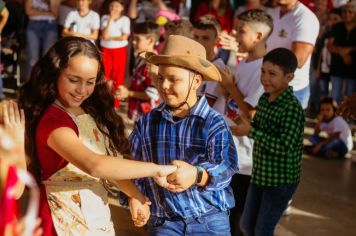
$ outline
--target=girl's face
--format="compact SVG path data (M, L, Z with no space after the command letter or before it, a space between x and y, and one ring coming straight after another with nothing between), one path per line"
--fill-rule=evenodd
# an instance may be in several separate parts
M120 13L124 10L124 6L120 3L116 1L112 1L109 6L109 11L113 13L120 14L122 14Z
M66 68L62 70L59 76L57 83L58 95L57 99L67 108L76 108L80 106L84 100L91 96L93 92L95 87L99 64L97 60L83 55L77 55L70 59Z
M320 109L320 114L323 118L323 120L327 121L331 120L334 116L335 115L333 106L331 105L333 104L329 104L325 103L326 104L321 104Z

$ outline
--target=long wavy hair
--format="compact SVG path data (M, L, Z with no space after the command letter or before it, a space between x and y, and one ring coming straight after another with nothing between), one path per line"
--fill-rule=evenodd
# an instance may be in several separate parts
M103 66L100 52L97 48L91 41L77 37L65 37L52 46L49 50L33 67L29 80L25 82L19 91L18 103L20 108L24 109L26 119L25 142L25 149L29 159L29 168L39 182L41 181L40 165L36 151L36 129L39 121L48 106L54 102L58 95L57 81L62 70L66 68L71 58L79 55L83 55L98 61L99 67L94 90L91 96L84 101L81 105L84 111L93 117L99 129L109 140L109 149L113 155L122 154L124 155L129 153L129 145L128 140L125 134L125 128L122 118L114 111L114 98L106 84L103 70Z

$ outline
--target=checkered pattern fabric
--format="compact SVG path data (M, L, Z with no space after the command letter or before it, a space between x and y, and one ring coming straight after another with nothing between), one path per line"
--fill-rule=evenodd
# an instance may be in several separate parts
M300 180L301 162L303 147L303 143L304 121L305 123L304 113L301 106L293 94L292 86L286 90L274 101L270 103L268 100L268 94L264 94L260 99L257 108L256 114L252 122L252 129L249 135L254 140L252 182L253 183L260 186L277 186L298 183Z

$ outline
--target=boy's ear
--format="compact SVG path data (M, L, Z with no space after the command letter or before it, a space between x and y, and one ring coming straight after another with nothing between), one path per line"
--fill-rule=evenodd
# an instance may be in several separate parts
M193 77L194 81L194 85L193 86L194 90L197 90L200 86L202 82L203 79L201 75L199 74L195 74L194 79Z
M256 35L257 40L260 41L262 40L264 36L262 32L257 32Z
M288 82L288 83L292 81L294 77L294 73L287 73L285 76Z

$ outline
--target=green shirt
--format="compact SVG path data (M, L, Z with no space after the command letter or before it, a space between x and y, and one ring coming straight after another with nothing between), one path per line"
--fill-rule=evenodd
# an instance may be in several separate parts
M303 147L303 136L305 119L303 110L300 104L294 96L292 87L287 87L289 88L276 98L276 100L270 103L268 100L268 94L264 94L260 99L257 106L257 110L254 118L252 122L252 128L249 136L254 139L253 158L253 166L251 182L260 186L277 186L297 183L300 181L301 163Z
M0 1L0 14L2 12L5 7L5 2L1 0Z

